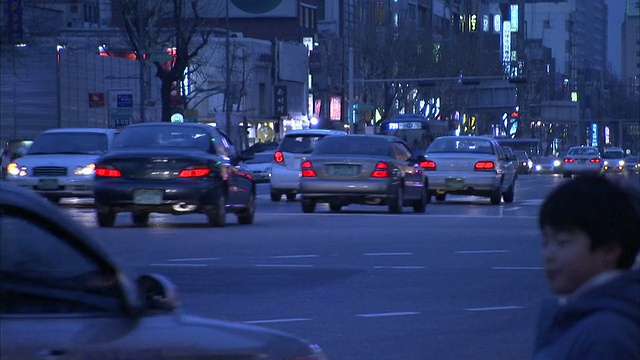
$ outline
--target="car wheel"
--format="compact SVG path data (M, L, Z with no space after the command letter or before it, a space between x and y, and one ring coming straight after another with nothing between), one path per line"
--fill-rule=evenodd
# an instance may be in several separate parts
M296 200L296 195L298 195L294 192L292 193L287 193L286 195L287 201L290 201L291 202Z
M394 214L398 214L402 213L403 209L404 196L403 195L403 190L401 186L399 186L397 190L395 195L391 198L389 200L388 208L389 212Z
M503 195L503 199L505 203L512 203L514 199L515 191L515 183L513 183L509 188Z
M115 224L116 214L115 212L108 208L103 208L105 209L98 209L96 213L97 220L100 227L111 227Z
M221 227L225 226L226 218L226 208L225 206L226 202L224 196L219 196L218 200L211 210L208 211L206 215L210 226L215 227Z
M441 201L445 201L446 197L446 193L436 193L435 196L436 201L443 202Z
M415 213L424 213L426 210L427 199L426 199L428 195L426 189L423 189L420 199L416 201L413 205L413 209Z
M271 201L274 202L279 202L281 200L282 194L279 192L275 191L271 191L270 193Z
M307 199L303 199L301 203L303 213L313 213L315 210L316 204L314 200Z
M143 212L135 212L131 214L133 223L137 226L140 227L146 227L148 224L149 217L149 213Z
M494 190L490 195L490 200L491 204L495 205L499 205L501 202L501 194L499 188L498 190Z
M341 210L342 206L340 203L332 202L333 203L329 203L329 207L331 211L335 212L339 212Z
M239 224L247 225L249 224L253 224L255 215L255 196L251 196L249 200L245 209L237 213L237 219Z

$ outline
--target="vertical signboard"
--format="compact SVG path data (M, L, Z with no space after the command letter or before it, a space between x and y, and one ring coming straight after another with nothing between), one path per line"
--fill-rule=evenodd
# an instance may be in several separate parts
M502 34L502 57L503 65L505 70L505 74L510 74L511 49L511 25L509 21L503 21Z
M339 96L331 96L330 103L330 120L341 120L341 115L342 111L341 106L341 97Z
M129 125L133 116L133 90L109 90L109 123L112 128L120 128Z
M284 85L274 85L274 102L275 116L279 117L281 116L285 116L288 114L287 101L287 87Z

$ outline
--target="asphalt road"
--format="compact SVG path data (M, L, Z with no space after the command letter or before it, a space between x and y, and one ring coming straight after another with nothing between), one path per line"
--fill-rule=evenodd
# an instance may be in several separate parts
M407 207L404 214L390 215L385 207L349 206L339 213L333 213L323 204L312 214L302 214L299 201L270 203L267 184L260 184L255 225L237 225L234 215L228 215L228 225L223 228L208 228L204 215L177 216L152 214L149 228L134 228L128 214L120 214L115 228L97 229L92 208L67 208L69 213L85 225L117 259L138 273L158 272L168 276L178 286L184 311L193 314L255 324L290 332L318 343L330 359L404 360L445 359L530 359L539 302L549 295L541 266L540 238L536 216L545 195L564 180L554 175L519 176L513 204L490 205L488 199L476 197L449 197L446 202L430 202L426 214L415 214Z

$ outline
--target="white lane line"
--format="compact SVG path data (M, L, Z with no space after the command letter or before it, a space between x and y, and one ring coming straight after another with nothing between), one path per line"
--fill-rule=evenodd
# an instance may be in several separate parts
M425 269L425 266L373 266L374 269L411 269L409 270L416 269Z
M508 208L504 208L503 211L513 211L518 210L523 208L519 207L510 207Z
M313 265L309 265L291 264L257 264L254 266L259 267L274 267L293 268L309 268L313 267Z
M386 217L395 217L407 219L417 219L413 216L408 216L401 214L391 214L379 212L373 213L351 213L347 212L335 213L331 213L315 212L311 214L309 213L283 212L281 213L260 213L259 215L263 217L269 217L274 216L280 218L288 216L309 216L344 217L348 216L359 217L379 217L384 215ZM503 218L506 217L499 214L491 215L454 215L432 214L426 214L424 218L465 219L488 219ZM509 215L508 219L538 219L538 215L529 215L531 216L523 215Z
M461 254L479 254L498 253L507 253L510 251L508 250L470 250L466 251L462 250L464 251L457 251L454 253Z
M268 258L279 259L298 258L315 258L320 257L317 255L285 255L281 256L271 256Z
M492 267L493 270L544 270L544 268L542 267L503 267L495 266L497 267Z
M288 319L284 318L282 319L261 320L248 321L244 321L243 323L250 324L257 324L276 323L290 322L305 321L310 321L313 319L303 318L290 318Z
M399 312L379 313L360 314L356 314L355 316L362 317L381 317L398 316L417 315L422 313L420 312L416 312L408 311L406 312Z
M173 262L192 261L203 261L218 260L221 258L177 258L173 259L169 259L166 261Z
M494 307L474 308L467 308L463 310L468 311L475 312L484 311L489 311L506 310L521 309L524 307L522 306L501 306L499 307Z
M205 267L208 265L204 264L150 264L150 266L169 267Z
M396 253L365 253L362 255L367 256L404 256L413 255L413 253L407 252L400 252Z

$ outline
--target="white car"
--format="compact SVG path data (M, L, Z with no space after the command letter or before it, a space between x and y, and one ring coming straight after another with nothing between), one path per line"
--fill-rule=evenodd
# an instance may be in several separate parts
M248 172L253 176L256 181L269 181L271 177L271 171L273 156L273 151L269 152L265 152L255 153L251 159L245 160L239 163L238 166Z
M106 153L111 146L119 130L114 129L98 128L62 128L44 131L37 136L26 155L8 164L6 180L18 186L34 190L53 202L57 203L62 197L93 197L93 188L95 161L100 156Z
M294 201L299 190L300 186L300 166L302 159L310 154L315 148L318 142L327 135L347 135L344 131L320 129L304 129L287 132L280 142L278 147L273 155L273 160L271 168L270 195L272 201L280 201L283 194L285 194L288 201Z
M589 146L576 146L570 148L563 160L562 168L563 178L569 178L573 175L594 174L601 174L603 170L603 160L598 148Z

